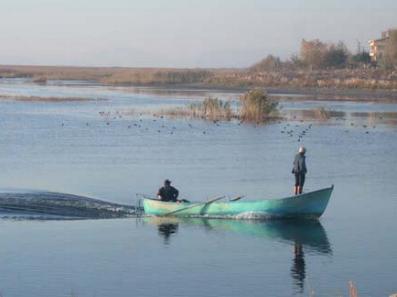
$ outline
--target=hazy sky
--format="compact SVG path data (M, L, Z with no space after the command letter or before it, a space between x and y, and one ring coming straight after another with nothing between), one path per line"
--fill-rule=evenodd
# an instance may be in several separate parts
M236 67L247 66L269 54L274 54L285 58L299 51L301 38L310 39L319 38L325 41L344 41L350 49L355 50L359 41L366 46L369 39L378 37L382 31L390 27L397 27L397 0L213 0L14 0L0 0L0 64L36 64L59 65L177 67Z

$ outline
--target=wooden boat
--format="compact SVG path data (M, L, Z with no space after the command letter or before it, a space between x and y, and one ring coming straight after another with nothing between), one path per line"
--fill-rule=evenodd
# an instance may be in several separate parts
M144 210L146 215L163 216L188 217L228 218L245 219L289 218L293 219L308 218L319 218L325 210L333 190L333 186L326 188L280 199L268 199L252 201L245 200L231 201L217 201L184 203L166 202L153 199L144 199L143 204Z

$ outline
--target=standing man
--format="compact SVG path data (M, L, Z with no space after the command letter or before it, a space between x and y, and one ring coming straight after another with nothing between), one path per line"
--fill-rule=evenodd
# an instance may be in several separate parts
M160 188L157 194L158 198L162 201L173 202L177 202L177 198L179 194L179 191L171 185L171 181L167 179L164 182L164 186Z
M294 191L295 195L302 194L303 187L305 180L305 176L307 172L307 169L305 159L305 154L306 150L305 147L301 146L298 151L294 159L292 172L295 176L295 184Z

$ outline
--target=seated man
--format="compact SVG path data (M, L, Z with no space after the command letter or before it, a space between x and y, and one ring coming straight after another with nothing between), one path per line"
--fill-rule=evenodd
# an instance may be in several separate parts
M171 181L167 179L164 182L164 186L160 188L157 194L159 199L163 201L173 202L177 202L177 198L179 194L179 191L171 185Z

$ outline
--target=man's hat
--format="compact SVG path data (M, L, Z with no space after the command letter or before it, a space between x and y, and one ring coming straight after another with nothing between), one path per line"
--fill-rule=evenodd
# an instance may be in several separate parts
M306 152L306 148L304 146L300 146L298 152L301 153L305 153Z
M170 185L171 183L172 182L168 179L167 178L164 182L164 184L166 184Z

